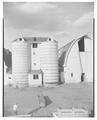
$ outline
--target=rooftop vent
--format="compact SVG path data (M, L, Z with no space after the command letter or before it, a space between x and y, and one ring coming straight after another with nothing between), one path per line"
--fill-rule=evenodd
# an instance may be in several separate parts
M26 41L24 40L22 35L20 35L20 39L19 37L18 41Z

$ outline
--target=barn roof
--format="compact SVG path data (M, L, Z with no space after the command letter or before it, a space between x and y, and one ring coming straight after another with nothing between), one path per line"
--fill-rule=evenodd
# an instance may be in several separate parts
M83 36L77 39L75 39L70 42L61 48L60 48L58 52L59 52L58 58L59 64L59 70L62 71L63 71L63 65L66 65L67 63L67 59L69 54L72 47L76 42L80 40L84 37L85 38L89 38L90 40L90 37L86 35Z
M63 72L63 67L66 56L68 51L70 47L73 42L72 40L71 42L70 42L61 48L59 50L59 55L58 56L59 60L58 58L59 64L59 70L60 68Z
M46 41L48 38L46 37L23 37L24 40L28 42L32 42L30 43L35 42L36 43L37 41L37 43ZM18 38L15 40L13 41L16 41L18 40Z
M34 43L39 43L47 41L47 40L52 38L47 37L21 37L23 38L25 42ZM14 42L19 41L17 40L21 38L18 38L12 41ZM58 41L52 40L56 42Z

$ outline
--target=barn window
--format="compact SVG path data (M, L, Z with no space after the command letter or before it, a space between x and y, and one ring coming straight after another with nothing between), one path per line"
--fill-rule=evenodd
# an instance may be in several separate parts
M37 48L38 47L37 43L33 43L32 46L33 48Z
M79 50L80 52L84 52L85 50L84 41L84 37L78 42Z
M38 74L34 74L33 77L33 79L38 79L39 78Z

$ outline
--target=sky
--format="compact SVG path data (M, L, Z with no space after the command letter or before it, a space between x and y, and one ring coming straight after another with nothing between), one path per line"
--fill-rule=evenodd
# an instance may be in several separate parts
M45 2L37 2L39 3L31 2L4 2L3 4L3 8L4 26L4 47L10 49L11 51L11 42L22 35L24 36L35 37L39 36L42 37L50 37L58 41L58 46L59 48L63 46L74 39L76 39L85 34L89 35L92 39L93 33L93 27L94 7L94 3L92 2L49 2L43 3Z

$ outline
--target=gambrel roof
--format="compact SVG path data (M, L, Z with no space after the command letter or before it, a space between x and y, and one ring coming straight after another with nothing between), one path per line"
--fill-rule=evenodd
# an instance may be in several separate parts
M61 48L60 48L58 52L59 52L58 55L59 69L61 71L63 71L63 65L65 65L66 66L69 53L70 53L71 49L76 42L81 40L82 38L86 38L90 39L91 38L87 35L83 35L83 36L77 39L75 39L67 44Z

